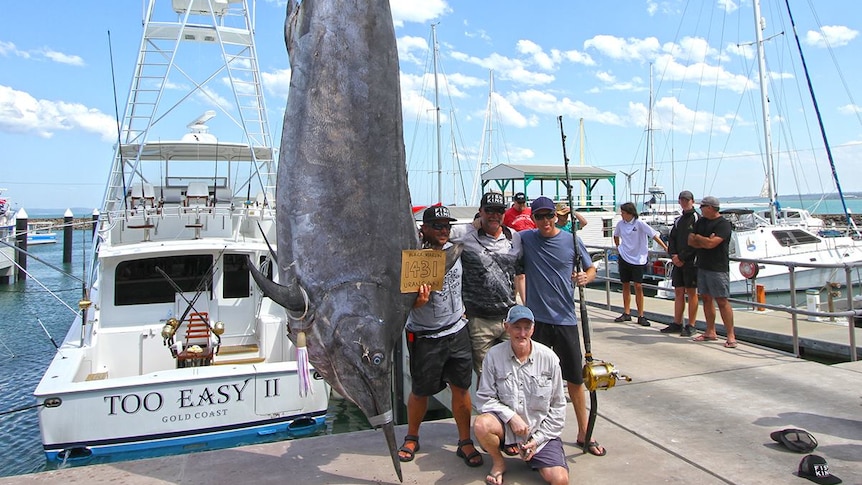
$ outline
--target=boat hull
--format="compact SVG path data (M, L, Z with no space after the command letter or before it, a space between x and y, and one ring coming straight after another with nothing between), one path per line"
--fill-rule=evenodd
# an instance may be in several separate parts
M259 437L277 434L287 437L305 436L324 429L330 388L319 378L313 381L314 392L305 397L296 396L297 378L295 362L192 367L115 380L95 380L66 385L42 382L36 392L43 446L47 459L60 461L77 456L100 456L178 446L200 445L201 449L214 440L246 438L248 443ZM67 350L63 362L54 362L46 374L46 379L64 374L63 366L76 360Z

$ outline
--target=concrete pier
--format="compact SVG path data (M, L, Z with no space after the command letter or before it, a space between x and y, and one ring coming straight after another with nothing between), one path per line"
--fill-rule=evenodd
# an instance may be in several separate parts
M612 362L617 369L633 378L633 383L619 383L613 389L598 392L598 418L594 437L608 449L607 457L586 456L574 446L577 431L571 406L564 438L572 484L682 483L711 484L745 484L810 483L794 475L804 454L790 452L770 439L770 432L790 427L806 429L820 442L814 453L828 460L830 471L846 484L862 484L862 362L825 365L748 343L741 337L737 349L724 349L723 340L701 343L658 332L662 325L647 327L612 322L619 309L589 308L594 357ZM207 452L76 468L0 479L0 484L36 484L85 483L164 484L270 483L343 484L398 483L381 431L364 431ZM457 436L452 419L424 423L420 432L421 449L413 462L402 464L405 484L457 484L482 483L491 463L470 469L455 454ZM505 484L538 484L542 480L517 459L509 458ZM736 319L739 329L751 327L755 316L739 311ZM654 316L666 302L649 299L646 306ZM590 301L603 301L604 296L590 292ZM407 427L398 426L396 433L400 441Z

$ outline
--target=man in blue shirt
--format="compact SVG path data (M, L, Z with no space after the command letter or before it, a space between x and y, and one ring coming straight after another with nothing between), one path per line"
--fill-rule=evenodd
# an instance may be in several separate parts
M526 277L526 295L520 295L535 315L535 329L533 339L551 348L559 356L563 380L567 383L568 392L574 408L578 425L577 445L583 447L588 421L585 390L582 371L583 363L577 317L575 311L573 282L581 287L594 280L596 273L589 254L581 239L577 240L578 252L583 268L580 272L575 270L575 245L572 234L562 231L555 226L556 214L554 203L548 197L539 197L532 203L532 215L538 229L521 231L521 264ZM594 456L605 456L606 449L593 440L587 448Z

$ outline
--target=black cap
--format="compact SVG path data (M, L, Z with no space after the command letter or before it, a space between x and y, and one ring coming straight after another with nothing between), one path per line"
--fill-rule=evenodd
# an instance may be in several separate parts
M527 201L526 196L523 192L519 192L514 195L513 200L516 202L523 203Z
M804 430L793 428L789 428L778 431L775 431L770 434L771 439L783 445L790 450L799 453L811 453L817 447L818 443L816 439L811 434Z
M481 208L492 207L499 207L504 208L506 207L503 195L499 193L493 192L488 192L483 195L481 201L480 206Z
M428 208L423 212L423 216L422 218L423 222L430 222L442 219L452 221L456 221L457 219L451 217L448 207L442 206L433 206Z
M821 456L811 454L804 457L799 464L798 472L798 476L806 478L809 480L822 485L834 485L842 483L841 479L831 474L828 467L827 461Z

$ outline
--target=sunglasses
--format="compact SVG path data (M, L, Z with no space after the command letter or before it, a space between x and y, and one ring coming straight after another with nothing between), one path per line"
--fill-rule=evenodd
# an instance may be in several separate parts
M533 214L533 216L538 220L548 220L552 219L557 215L553 212L545 212L547 213Z
M502 208L492 207L482 209L487 213L500 214L504 214L506 209Z
M447 230L451 229L451 225L447 223L442 223L434 222L429 224L432 229L437 230L442 230L446 229Z

